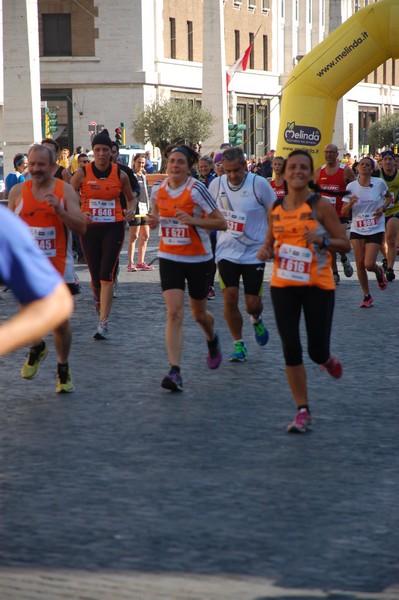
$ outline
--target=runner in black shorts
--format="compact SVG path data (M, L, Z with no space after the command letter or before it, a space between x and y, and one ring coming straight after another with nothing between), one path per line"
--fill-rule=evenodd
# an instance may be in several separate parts
M167 308L167 319L165 336L170 366L170 370L161 383L163 388L173 391L182 391L183 385L180 369L183 339L184 290L186 280L188 284L191 311L194 319L205 333L208 347L207 365L211 369L216 369L222 361L222 357L219 339L215 332L213 315L207 310L207 297L209 277L213 257L209 235L209 231L227 228L222 213L217 208L205 185L190 176L191 168L198 159L197 153L188 146L170 147L167 153L169 177L153 188L151 197L152 213L148 220L151 230L161 226L159 250L161 284Z

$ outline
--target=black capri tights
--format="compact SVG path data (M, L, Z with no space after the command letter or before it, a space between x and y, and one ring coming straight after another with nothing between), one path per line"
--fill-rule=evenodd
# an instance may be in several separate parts
M113 282L120 253L123 246L125 234L125 222L107 223L89 226L85 234L81 239L82 247L90 273L93 287L98 289L101 285L100 281Z
M317 364L323 364L327 362L330 356L330 339L335 296L335 291L321 289L317 287L303 286L290 286L285 288L271 287L271 296L278 329L281 339L286 366L297 366L302 364L302 347L300 337L300 320L302 309L304 313L308 344L308 355Z

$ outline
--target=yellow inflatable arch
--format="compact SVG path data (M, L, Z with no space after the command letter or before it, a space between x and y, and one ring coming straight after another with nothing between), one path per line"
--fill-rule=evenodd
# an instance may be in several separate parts
M293 70L283 91L277 149L279 155L285 156L294 149L306 149L312 154L316 167L321 165L324 160L323 148L332 141L334 124L338 100L354 86L385 61L390 58L399 58L399 0L382 0L358 11L301 60Z

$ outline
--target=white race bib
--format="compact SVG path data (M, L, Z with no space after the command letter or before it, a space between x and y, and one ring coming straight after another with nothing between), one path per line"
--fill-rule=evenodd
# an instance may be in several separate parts
M310 278L310 270L312 259L312 252L309 248L305 248L287 244L283 244L279 249L277 259L277 276L282 279L305 283L309 282Z
M30 230L34 239L38 246L44 253L48 258L56 257L56 232L55 227L39 228L41 227L30 227Z
M191 238L190 236L189 225L180 223L178 219L162 217L161 216L160 221L161 234L163 242L168 245L187 245L191 243Z
M246 214L237 212L225 209L221 209L221 211L226 220L227 224L227 232L234 237L241 237L244 232L246 220Z
M363 213L357 215L355 222L356 228L364 232L367 232L373 229L377 225L378 219L373 213Z
M98 199L89 199L89 209L91 218L93 222L101 223L110 222L115 222L116 218L116 204L115 200L106 201Z

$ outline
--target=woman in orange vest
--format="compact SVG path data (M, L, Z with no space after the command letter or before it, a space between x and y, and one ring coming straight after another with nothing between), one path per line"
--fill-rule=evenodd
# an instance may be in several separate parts
M160 228L159 258L161 283L167 310L167 319L165 336L170 366L170 370L161 383L163 388L173 391L183 391L183 385L180 369L180 365L183 343L183 319L185 282L187 281L192 315L206 335L208 347L207 365L211 369L215 369L220 365L222 358L219 339L214 330L214 319L211 313L207 311L207 300L209 276L213 262L213 257L209 233L213 230L225 230L227 226L226 222L205 185L191 176L191 169L198 160L198 155L190 146L171 147L166 153L168 178L153 187L151 198L153 208L148 223L151 229Z
M304 432L313 426L309 408L305 368L303 362L299 329L300 317L303 309L306 325L309 357L316 363L322 366L331 376L338 378L342 376L342 363L330 354L330 340L334 303L335 286L331 269L331 256L328 247L340 253L349 251L350 245L336 213L330 202L311 190L315 185L312 180L313 172L313 159L305 150L294 150L285 160L282 171L287 188L287 194L272 205L269 212L269 227L264 246L257 252L260 260L274 259L273 271L270 283L273 306L284 353L287 377L298 411L293 421L288 426L288 432Z
M81 194L81 210L85 217L88 224L86 233L81 239L82 247L91 277L91 285L97 309L100 315L100 320L94 338L98 340L108 339L108 321L111 310L113 298L113 287L119 256L123 246L125 234L125 221L134 217L135 207L132 189L127 175L119 169L117 163L111 162L111 152L112 142L106 129L93 137L92 144L94 161L77 170L71 180L71 185ZM120 199L122 190L126 198L127 208L123 210Z

